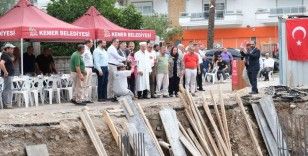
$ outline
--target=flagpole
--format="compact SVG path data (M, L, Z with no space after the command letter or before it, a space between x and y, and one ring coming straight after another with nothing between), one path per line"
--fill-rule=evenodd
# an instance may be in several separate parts
M21 45L20 47L22 48L20 49L21 55L21 66L20 64L21 71L21 75L25 74L22 72L24 72L23 69L23 39L22 37L20 41Z

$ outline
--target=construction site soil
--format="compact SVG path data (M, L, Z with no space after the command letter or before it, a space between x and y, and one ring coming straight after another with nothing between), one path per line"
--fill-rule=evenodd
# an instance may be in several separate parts
M30 109L26 108L2 111L0 109L0 155L12 155L17 156L22 155L26 155L25 146L39 144L47 144L49 155L60 156L92 156L97 155L95 148L91 141L89 136L79 117L81 107L77 107L71 104L59 104L57 105L49 105ZM224 96L226 107L226 113L232 148L233 155L246 156L252 156L257 155L254 147L248 133L244 118L240 110L232 93L228 93ZM101 140L109 156L120 156L120 151L106 123L104 122L102 114L103 110L108 110L109 113L120 134L125 130L127 120L124 113L121 110L121 106L114 103L96 103L89 106L89 112ZM178 98L170 98L166 99L144 100L137 100L137 103L140 103L157 137L167 142L165 133L159 115L160 108L171 107L175 109L179 120L185 128L190 128L189 122L184 112L184 107ZM304 98L300 101L285 101L279 98L274 98L276 108L278 112L279 116L292 116L293 114L304 113L307 111L307 103ZM249 104L257 102L260 97L264 96L264 91L256 96L244 96L243 99L246 111L249 115L252 126L264 155L268 154L255 118L252 109ZM198 106L207 124L209 124L202 107L201 96L197 96L194 100ZM164 151L166 155L169 155L167 151ZM212 114L215 114L212 108Z

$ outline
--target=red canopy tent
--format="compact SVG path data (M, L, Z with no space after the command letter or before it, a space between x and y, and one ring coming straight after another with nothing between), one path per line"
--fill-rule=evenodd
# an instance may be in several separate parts
M21 41L21 57L23 57L23 40L25 39L33 41L80 41L88 39L92 39L94 34L90 29L80 27L64 22L53 17L44 12L38 8L34 6L27 0L20 0L15 6L3 15L0 19L0 41ZM21 59L21 72L23 75L23 59Z
M79 40L84 40L88 39L93 38L91 31L89 29L76 26L67 23L57 19L47 14L41 10L34 6L27 0L20 0L15 6L4 15L0 19L0 41L16 41L21 39L44 40L74 40L72 41Z
M155 34L156 34L154 30L132 30L121 27L113 23L107 19L103 16L102 17L101 13L93 6L88 9L88 10L83 16L76 20L73 24L77 26L79 26L91 29L91 30L95 31L95 39L101 39L109 41L113 38L118 38L118 39L123 41L150 40L155 40Z

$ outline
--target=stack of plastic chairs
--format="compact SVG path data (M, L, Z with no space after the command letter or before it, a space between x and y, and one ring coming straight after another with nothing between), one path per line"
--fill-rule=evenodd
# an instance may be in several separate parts
M42 75L38 75L40 76L34 77L33 78L30 84L30 98L32 99L33 96L34 100L35 106L39 106L39 97L40 95L41 103L44 104L44 96L43 92L44 86L44 77ZM33 102L33 100L30 101Z
M43 90L45 98L47 96L48 96L49 102L49 104L52 104L53 100L53 96L55 92L56 93L55 96L56 94L56 99L57 103L58 103L62 102L60 100L60 88L59 90L60 82L60 76L58 75L50 75L52 76L44 77L45 80L44 81L45 85Z
M61 77L60 83L60 87L58 88L59 92L63 91L63 95L62 93L63 96L60 98L64 99L67 99L68 101L72 99L73 89L72 90L73 80L72 81L71 76L68 74L63 74ZM65 94L66 93L68 94Z

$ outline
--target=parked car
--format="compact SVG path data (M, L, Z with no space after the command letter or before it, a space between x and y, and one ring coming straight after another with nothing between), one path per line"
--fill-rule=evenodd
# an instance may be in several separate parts
M219 55L220 55L222 51L220 50L222 49L210 49L212 50L207 50L205 55L207 56L209 60L212 60L214 55L218 56ZM242 59L241 58L240 50L232 48L227 48L228 52L230 52L233 57L233 59L240 60L238 59Z

